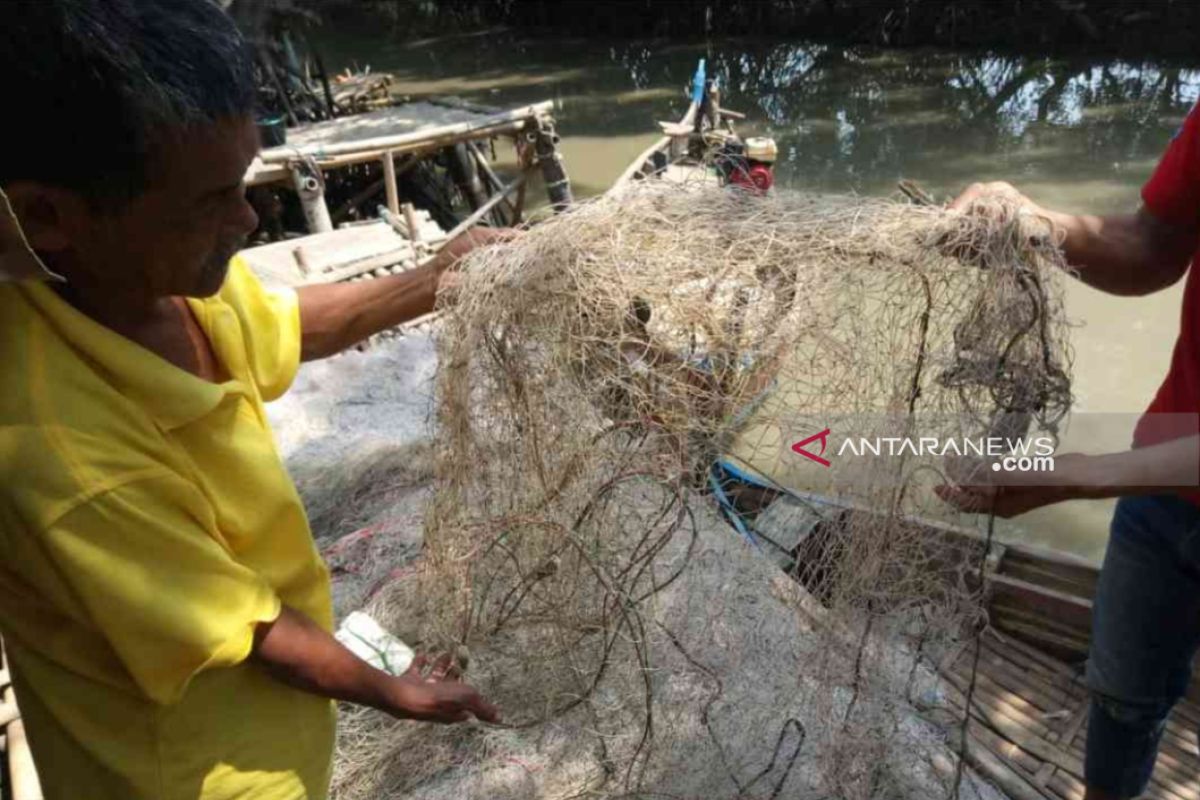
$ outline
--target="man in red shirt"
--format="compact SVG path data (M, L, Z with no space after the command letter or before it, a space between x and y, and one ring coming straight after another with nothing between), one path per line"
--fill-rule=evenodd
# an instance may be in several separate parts
M1087 679L1093 697L1089 716L1085 770L1088 800L1134 797L1142 793L1150 777L1166 717L1191 680L1191 662L1200 641L1200 495L1197 491L1200 451L1200 279L1193 265L1200 242L1200 111L1194 108L1142 191L1143 204L1136 214L1103 217L1067 214L1040 208L1005 183L974 184L951 207L963 210L982 195L1007 195L1053 223L1064 235L1064 254L1083 282L1116 295L1142 295L1166 288L1187 272L1180 332L1167 376L1137 427L1132 450L1104 456L1057 456L1053 473L1022 474L1023 485L943 486L938 493L962 509L1010 516L1067 499L1119 497L1095 600Z

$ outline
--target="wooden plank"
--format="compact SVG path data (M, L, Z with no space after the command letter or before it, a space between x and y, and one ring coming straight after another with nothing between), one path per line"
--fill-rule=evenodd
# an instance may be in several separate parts
M981 637L985 648L1017 663L1032 671L1037 671L1049 679L1061 679L1076 682L1078 674L1076 670L1066 663L1050 656L1009 635L1002 635L993 629Z
M1091 574L1098 575L1099 567L1091 561L1075 554L1043 548L1027 544L1009 542L1008 545L1015 555L1030 560L1053 564ZM976 535L974 532L959 528L958 530L964 531L971 535Z
M1042 651L1049 657L1064 661L1082 661L1086 656L1088 648L1088 638L1077 633L1069 632L1054 632L1047 629L1041 622L1031 615L1003 608L993 610L990 614L993 626L1010 635L1010 642L1014 644L1018 642L1027 646L1032 642L1037 644L1036 650Z
M993 588L994 602L1008 600L1048 619L1054 620L1057 625L1068 625L1090 633L1092 610L1091 600L1004 575L994 575L989 577L989 582Z
M1001 571L1005 575L1086 599L1093 598L1098 577L1094 570L1089 572L1054 564L1041 559L1033 559L1023 555L1021 557L1008 559Z

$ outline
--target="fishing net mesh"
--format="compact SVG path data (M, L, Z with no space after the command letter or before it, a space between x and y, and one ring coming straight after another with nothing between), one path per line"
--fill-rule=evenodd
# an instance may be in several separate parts
M954 754L961 721L947 711L956 688L938 675L937 661L985 624L980 584L986 542L938 535L913 518L949 514L930 488L947 480L942 460L910 451L888 458L843 459L813 439L798 452L790 445L831 427L865 437L972 437L1054 430L1070 401L1065 325L1057 279L1065 264L1047 223L997 200L957 213L898 202L782 193L764 198L708 186L634 185L536 226L517 240L472 254L440 328L434 496L426 517L424 556L412 575L380 591L369 609L387 626L423 649L455 651L468 666L467 678L504 710L504 725L433 729L358 710L344 718L335 788L341 797L921 797L988 792L974 777L963 778ZM818 496L774 491L783 486L816 490Z

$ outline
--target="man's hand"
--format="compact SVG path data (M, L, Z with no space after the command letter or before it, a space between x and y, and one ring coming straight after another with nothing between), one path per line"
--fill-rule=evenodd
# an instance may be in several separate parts
M486 722L499 723L499 711L495 706L483 699L474 688L461 682L461 674L449 654L434 660L425 655L418 655L408 670L396 680L393 707L388 711L398 717L446 724L466 721L472 716Z
M285 606L276 620L257 625L251 659L277 679L302 691L337 700L370 706L400 718L446 723L461 722L472 716L487 722L498 722L499 710L482 698L475 689L461 682L461 676L449 656L432 661L419 655L405 674L398 677L377 669L361 659L303 614Z
M437 261L440 269L447 269L456 266L459 261L475 249L500 242L510 241L520 234L517 230L510 228L498 228L476 227L466 231L444 245L438 252Z
M952 465L951 470L955 483L935 487L935 493L943 500L961 511L972 513L992 513L1001 518L1010 518L1038 508L1067 500L1090 496L1083 485L1088 456L1075 454L1055 456L1053 473L1011 473L990 470L985 462L975 461L965 470L962 462Z
M1006 182L973 183L948 205L948 209L954 211L965 211L977 200L989 198L994 198L1012 201L1016 205L1038 215L1050 218L1051 214L1031 200L1010 184Z
M1099 455L1055 454L1053 470L1045 472L1007 472L981 468L989 465L980 461L950 463L951 484L936 487L935 491L942 499L961 510L972 513L991 513L1007 518L1044 506L1070 499L1094 499L1136 495L1171 493L1195 493L1200 487L1200 435L1183 435L1162 443L1121 452ZM1177 434L1195 426L1195 421L1176 423Z
M1200 232L1196 226L1171 224L1157 217L1144 206L1135 214L1100 216L1064 213L1039 206L1007 182L973 183L948 206L951 211L965 211L976 201L990 196L1007 199L1048 222L1061 237L1060 242L1066 260L1084 283L1107 293L1126 296L1148 294L1176 282L1186 269L1196 248Z
M465 256L476 248L510 239L519 234L511 229L475 228L465 232L443 246L434 257L421 267L369 281L301 286L298 290L301 324L302 360L309 361L337 353L382 331L420 317L434 311L438 293L454 289L456 281L450 271Z

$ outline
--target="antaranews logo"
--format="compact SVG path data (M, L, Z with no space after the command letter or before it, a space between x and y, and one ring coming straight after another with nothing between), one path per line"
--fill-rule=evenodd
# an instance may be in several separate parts
M1047 436L1013 438L993 436L981 437L952 436L948 437L874 436L841 437L839 443L830 444L831 428L827 427L818 432L792 444L791 451L826 468L831 467L832 456L861 458L880 457L957 458L974 459L998 472L1054 472L1055 440ZM830 450L830 459L824 456Z
M827 468L831 466L831 462L823 457L826 450L828 437L831 432L830 428L826 428L820 432L795 443L790 447L793 451ZM804 447L816 441L820 441L820 450L819 454L811 452Z

